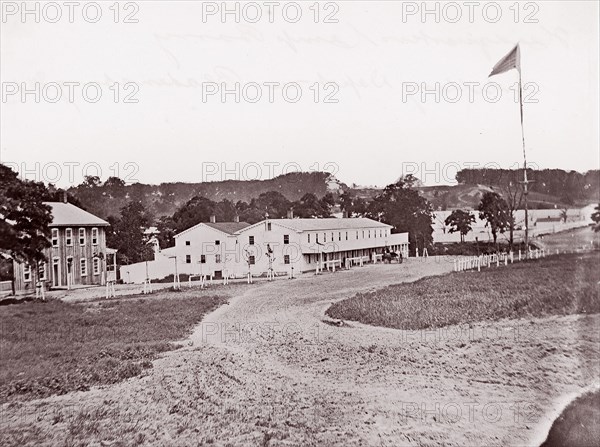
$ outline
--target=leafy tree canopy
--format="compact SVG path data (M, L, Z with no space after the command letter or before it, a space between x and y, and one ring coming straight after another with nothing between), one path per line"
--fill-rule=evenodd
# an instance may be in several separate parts
M508 205L504 199L497 193L493 192L486 192L483 196L478 208L480 219L486 220L486 226L489 226L493 236L494 243L497 243L497 234L502 233L510 226L510 214Z
M422 252L424 248L430 247L433 241L432 235L433 231L432 225L433 215L431 204L415 190L400 179L398 182L387 186L382 193L375 197L369 206L368 217L384 222L394 227L393 232L409 232L409 249L414 254L417 248Z
M472 229L471 224L475 222L475 216L471 213L467 211L459 210L455 210L445 219L445 225L450 226L449 232L452 233L459 232L461 236L461 240L463 243L465 237Z
M52 221L51 208L43 203L48 194L46 187L42 183L18 179L18 174L5 165L0 164L0 254L11 257L20 262L28 262L32 264L45 259L43 250L49 246L50 230L48 226Z

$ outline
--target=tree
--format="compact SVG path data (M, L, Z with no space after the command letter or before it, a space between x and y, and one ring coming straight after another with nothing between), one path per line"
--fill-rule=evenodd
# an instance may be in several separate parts
M299 201L293 203L293 209L295 215L302 218L321 217L330 217L330 211L328 203L328 200L324 201L318 199L316 195L311 193L307 193L301 197Z
M202 222L209 222L211 217L215 212L215 202L201 196L195 196L178 209L173 215L173 223L174 221L176 231L179 232L192 227Z
M332 193L331 192L327 192L320 200L321 210L321 215L318 217L330 217L331 215L331 210L335 205L335 199Z
M483 196L478 208L480 219L486 220L486 227L489 226L491 230L495 244L497 244L497 233L503 233L509 226L509 215L508 206L505 200L498 194L494 192L486 192Z
M158 221L156 225L159 232L157 236L158 241L161 248L166 248L174 246L175 241L174 237L176 233L175 228L175 224L172 217L168 216L162 216Z
M254 207L263 212L267 212L270 218L286 218L288 212L291 208L292 204L284 195L276 191L270 191L260 194L259 197L253 202Z
M340 207L347 215L349 217L357 216L362 217L367 213L368 209L368 202L364 199L360 197L356 196L349 191L345 191L340 197Z
M111 176L104 182L103 186L111 188L121 188L126 186L126 185L125 181L119 178L120 177Z
M446 219L444 223L446 226L450 226L449 232L451 233L460 232L461 242L464 242L466 234L472 230L471 224L475 222L475 216L471 213L466 211L458 210L454 210Z
M264 219L264 212L262 212L256 208L248 207L239 213L239 217L241 222L246 222L252 224L259 222Z
M136 263L147 260L151 257L152 249L146 242L144 231L149 225L150 219L143 206L140 202L131 202L121 209L121 217L116 221L109 221L113 227L113 232L108 236L107 243L118 249L119 263L126 264Z
M501 176L498 181L504 198L507 205L508 217L509 241L509 246L512 250L514 239L514 233L516 222L515 213L521 206L524 190L519 184L518 179L519 171L507 171L506 175Z
M101 181L99 177L97 176L91 176L88 175L84 176L84 182L79 186L86 188L92 188L97 187L101 185Z
M422 253L424 248L430 247L433 241L432 235L433 214L431 204L415 190L401 180L396 183L389 185L370 203L367 215L375 220L381 221L393 226L393 233L409 232L409 250L414 254L417 248Z
M213 214L218 222L232 222L238 214L237 210L233 202L227 199L223 199L223 200L219 202L214 204L213 210Z
M600 204L595 208L595 212L594 212L591 217L594 222L595 222L594 231L596 232L600 232Z
M51 208L43 203L48 193L47 189L42 183L18 179L18 174L5 165L0 164L0 255L8 256L19 262L26 262L33 264L45 260L44 249L50 246L50 232L49 225L52 221Z

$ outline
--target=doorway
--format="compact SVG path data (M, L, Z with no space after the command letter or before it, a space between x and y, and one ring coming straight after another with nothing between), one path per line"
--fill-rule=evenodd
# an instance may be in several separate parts
M52 283L53 287L60 287L61 285L60 272L60 262L59 258L54 258L52 264Z

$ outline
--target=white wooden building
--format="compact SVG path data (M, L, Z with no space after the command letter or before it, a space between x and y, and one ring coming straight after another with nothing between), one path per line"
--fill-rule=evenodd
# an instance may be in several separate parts
M341 218L297 219L269 219L247 227L237 233L238 245L242 251L242 258L249 258L250 266L246 265L246 269L250 268L251 272L259 274L269 270L269 260L267 253L271 250L271 267L276 275L289 273L292 267L299 273L334 267L339 268L349 266L349 262L357 263L374 261L374 254L382 254L386 247L393 251L402 251L404 256L408 256L408 233L391 234L392 226L366 218Z
M176 264L178 274L195 275L207 275L216 279L224 277L243 278L250 272L255 277L266 275L270 269L276 275L295 274L323 269L344 268L379 259L386 248L408 257L408 233L391 234L392 226L366 218L292 218L288 219L268 219L252 225L243 222L201 223L175 235L175 246L161 251L154 261L121 267L121 276L125 282L141 282L147 277L154 280L164 278L174 273Z

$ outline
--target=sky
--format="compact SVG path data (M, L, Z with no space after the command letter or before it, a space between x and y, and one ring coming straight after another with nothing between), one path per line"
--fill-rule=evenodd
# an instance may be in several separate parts
M598 1L503 2L231 2L157 1L80 3L72 9L63 2L26 4L30 11L24 15L22 2L2 2L0 41L0 159L25 177L65 187L80 183L84 175L118 176L130 183L187 182L264 179L288 172L326 170L347 184L383 186L410 172L429 184L452 184L456 170L471 167L516 168L524 163L518 97L519 72L514 70L488 79L492 67L519 42L524 96L524 134L528 161L533 169L554 168L583 171L599 168L598 63L599 46Z

